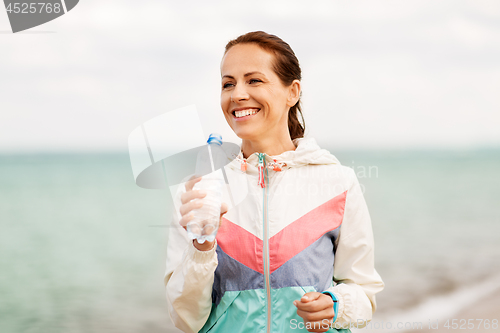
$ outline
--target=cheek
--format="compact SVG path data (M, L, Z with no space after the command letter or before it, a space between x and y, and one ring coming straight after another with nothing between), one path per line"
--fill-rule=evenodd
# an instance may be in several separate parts
M221 107L225 110L229 105L230 99L228 94L226 93L222 93L221 96L220 101Z

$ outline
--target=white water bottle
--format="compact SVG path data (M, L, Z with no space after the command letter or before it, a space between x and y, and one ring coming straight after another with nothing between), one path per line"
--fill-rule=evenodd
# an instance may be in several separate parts
M206 241L213 241L219 228L220 216L220 212L222 201L222 194L224 183L224 178L222 170L227 158L222 148L222 138L219 134L213 133L209 136L207 148L200 151L197 156L196 175L203 175L202 180L195 184L193 190L202 190L207 193L205 197L197 200L202 200L203 204L201 208L193 210L194 217L187 225L188 236L192 239L197 239L198 243L202 244Z

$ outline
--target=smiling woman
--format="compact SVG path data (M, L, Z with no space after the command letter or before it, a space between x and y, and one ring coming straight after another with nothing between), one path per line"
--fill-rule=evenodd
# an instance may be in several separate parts
M303 137L304 133L304 121L300 107L301 81L301 71L298 61L289 45L276 37L272 48L264 43L257 43L257 39L264 37L258 33L248 34L228 43L221 65L222 84L221 101L221 106L228 123L236 134L243 139L243 155L246 157L267 145L266 138L273 138L274 144L269 152L272 155L291 149L295 149L291 140ZM298 120L299 113L302 119L302 125ZM276 146L276 141L280 142L280 146Z
M248 196L239 204L227 210L227 204L221 206L221 225L215 240L201 244L188 238L184 228L192 218L191 211L199 207L204 194L192 188L199 179L189 180L175 199L180 201L180 221L175 213L169 236L165 282L170 315L175 325L186 332L274 332L297 331L324 332L330 329L348 333L351 326L362 327L371 319L376 307L375 294L385 287L374 267L373 238L370 217L357 179L352 169L342 166L332 154L318 146L313 138L304 138L304 124L300 107L301 85L301 72L298 60L289 45L276 36L258 31L246 34L228 43L221 64L221 108L229 125L242 140L240 153L226 168L231 187L242 193L248 189Z

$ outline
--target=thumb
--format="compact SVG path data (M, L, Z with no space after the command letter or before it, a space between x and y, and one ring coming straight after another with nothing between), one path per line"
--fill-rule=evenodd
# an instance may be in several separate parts
M321 296L321 293L315 292L310 292L305 294L304 294L301 299L301 303L302 301L304 303L313 301L317 299Z
M226 203L222 203L221 205L221 209L219 225L219 230L222 226L222 219L223 215L227 213L228 209L228 207Z
M221 216L225 214L226 212L227 214L228 208L228 207L226 203L222 203L221 206Z

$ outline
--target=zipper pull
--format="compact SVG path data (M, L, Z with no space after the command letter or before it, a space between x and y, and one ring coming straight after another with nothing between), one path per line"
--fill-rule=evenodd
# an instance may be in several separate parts
M281 166L279 165L278 164L276 160L277 159L274 159L274 163L273 170L277 172L281 171Z
M258 170L258 184L263 188L265 187L264 172L264 155L263 153L259 153Z

